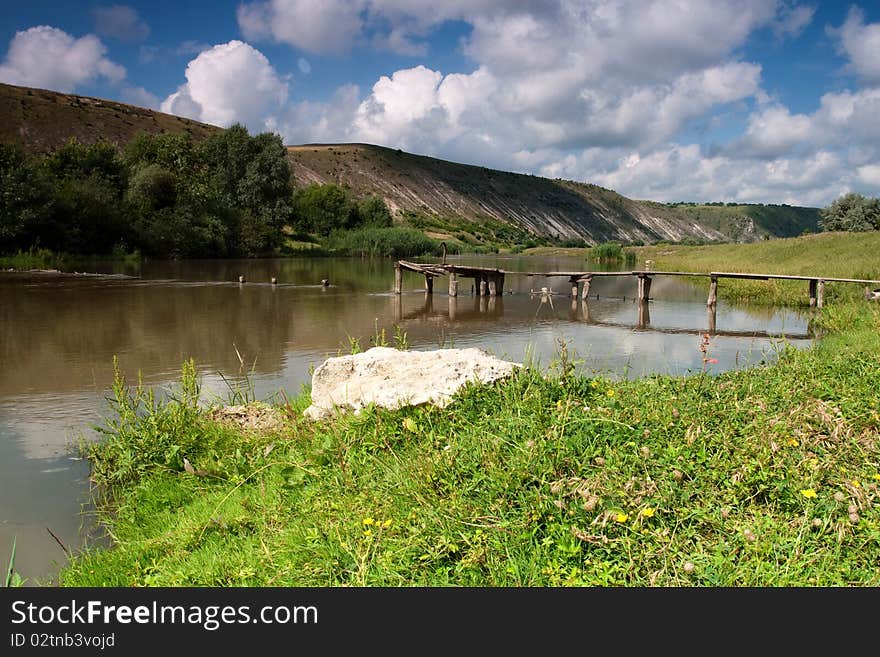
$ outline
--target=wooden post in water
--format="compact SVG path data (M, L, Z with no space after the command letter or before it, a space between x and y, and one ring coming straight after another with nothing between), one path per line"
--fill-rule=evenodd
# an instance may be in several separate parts
M488 281L488 293L490 297L495 297L497 293L497 282L496 275L492 273L487 275Z
M716 321L717 313L716 315L717 307L715 304L707 304L708 328L708 333L714 336L716 332Z
M454 272L449 272L449 297L457 297L458 291L458 283L457 274Z
M430 296L433 292L433 276L429 274L425 274L425 285L426 293Z
M637 299L639 303L647 302L649 299L651 283L651 278L643 274L638 274L638 294Z
M651 277L643 274L639 274L639 293L637 298L639 303L647 302L651 295Z
M588 298L590 286L591 286L592 276L588 276L583 279L583 284L581 296L582 299L585 300Z
M711 276L709 295L707 301L707 306L715 306L717 302L717 276Z
M647 299L638 301L638 322L637 324L638 328L647 328L650 324L650 319L649 304Z
M817 289L818 279L809 279L809 306L812 307L816 306L817 302Z
M503 296L504 290L504 273L498 273L496 282L497 292L498 296Z
M400 295L402 290L402 270L401 266L398 261L395 265L394 293Z
M822 308L824 304L825 284L825 280L819 279L818 283L817 296L817 307Z
M483 297L487 296L487 290L488 286L487 281L485 275L480 275L479 280L479 296Z
M571 289L571 293L572 299L577 299L578 293L578 279L575 275L570 277Z

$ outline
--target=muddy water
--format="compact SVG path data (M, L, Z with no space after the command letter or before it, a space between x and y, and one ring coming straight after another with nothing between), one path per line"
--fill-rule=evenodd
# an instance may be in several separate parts
M280 391L296 395L309 380L309 369L329 356L350 352L353 339L366 349L381 332L392 346L396 329L413 349L479 346L503 358L550 367L563 343L582 371L630 377L653 373L686 374L702 370L701 334L715 324L708 355L717 360L708 369L718 372L771 359L784 340L798 346L809 344L806 317L790 311L719 304L714 318L706 313L706 290L674 277L655 277L648 306L635 304L636 282L632 276L595 278L586 303L571 299L568 279L508 275L503 297L472 297L469 279L460 279L458 298L449 298L440 278L433 296L425 296L422 277L405 273L403 295L392 295L393 263L387 260L339 259L282 260L153 262L127 269L119 264L92 267L104 276L0 273L0 560L5 564L14 538L18 541L17 570L32 583L50 583L69 551L97 540L88 507L88 467L70 448L80 440L95 440L94 428L105 417L114 354L130 381L140 372L147 383L160 387L176 381L182 361L194 357L209 395L226 398L248 372L258 398L269 399ZM572 271L587 268L582 259L490 256L448 259L518 271ZM539 294L544 286L554 294Z

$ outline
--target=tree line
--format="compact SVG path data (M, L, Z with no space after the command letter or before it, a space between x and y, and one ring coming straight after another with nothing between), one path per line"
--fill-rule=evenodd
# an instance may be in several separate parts
M188 135L168 133L138 136L120 150L108 143L83 144L72 140L50 155L28 156L16 146L0 143L0 254L41 247L64 253L88 255L119 255L136 252L159 258L254 257L278 254L287 230L329 237L334 231L392 226L392 217L382 197L370 197L357 202L337 185L314 185L294 190L285 148L279 135L266 133L251 136L245 127L236 125L195 144Z

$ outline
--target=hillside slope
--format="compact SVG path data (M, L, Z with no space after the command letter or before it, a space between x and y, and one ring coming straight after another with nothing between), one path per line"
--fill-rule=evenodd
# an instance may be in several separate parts
M763 205L672 205L629 199L613 191L594 185L513 173L446 161L367 144L307 144L287 147L293 174L298 185L334 183L347 187L358 197L375 194L384 198L394 214L401 216L410 213L437 217L473 220L490 219L519 226L536 235L563 238L581 238L593 243L611 240L656 242L660 240L679 241L687 239L753 242L766 236L792 236L817 229L818 209Z
M793 236L818 229L818 209L760 205L672 205L629 199L610 190L589 184L500 171L478 166L456 163L367 144L312 144L287 147L295 184L336 183L345 186L358 198L375 194L382 196L397 218L415 215L433 221L463 220L516 226L540 237L583 239L591 243L613 240L646 242L694 240L753 241L769 236ZM86 144L104 140L121 147L139 133L181 132L199 141L222 128L139 107L111 101L0 83L0 141L15 143L32 153L47 153L74 138Z
M0 140L19 145L29 153L48 153L64 145L69 139L74 138L83 143L93 143L102 139L118 146L124 146L139 132L154 134L165 132L187 133L198 140L220 130L218 127L148 109L107 100L11 85L0 83Z

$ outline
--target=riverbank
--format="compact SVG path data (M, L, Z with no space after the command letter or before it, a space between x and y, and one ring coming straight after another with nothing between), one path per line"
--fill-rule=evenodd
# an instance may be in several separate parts
M602 585L649 586L877 586L880 545L880 399L880 309L866 302L826 307L817 319L829 335L808 351L782 348L775 364L713 376L711 340L704 355L707 371L688 377L655 376L631 381L577 376L563 350L546 377L532 367L493 387L469 387L450 407L375 411L318 423L303 419L307 393L274 408L280 423L273 429L249 432L215 420L195 403L199 393L193 365L186 365L176 400L158 404L147 390L115 385L121 420L107 425L107 441L89 448L94 480L105 494L98 505L115 547L78 555L59 575L64 586L197 585L217 586Z

